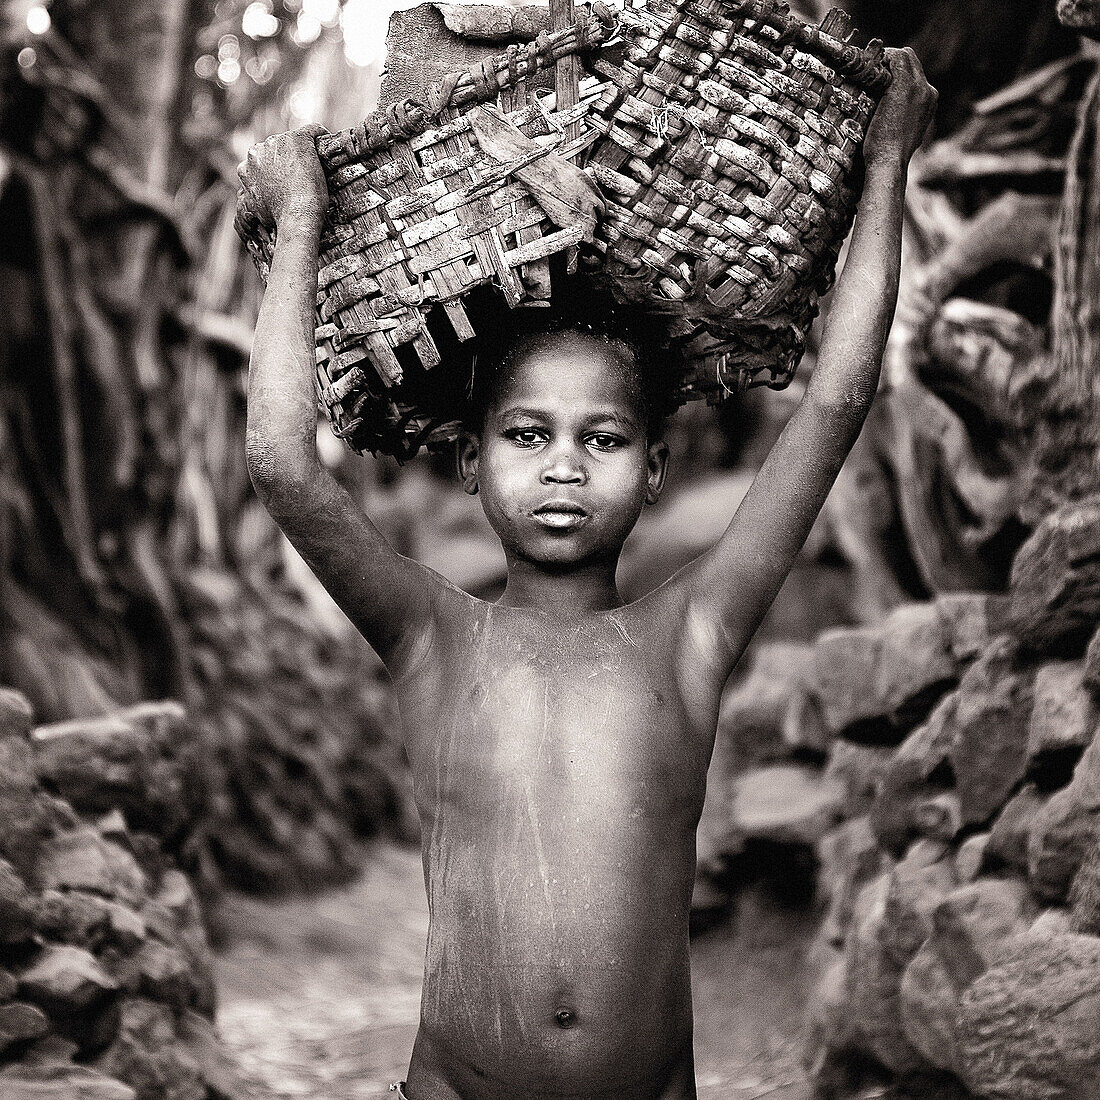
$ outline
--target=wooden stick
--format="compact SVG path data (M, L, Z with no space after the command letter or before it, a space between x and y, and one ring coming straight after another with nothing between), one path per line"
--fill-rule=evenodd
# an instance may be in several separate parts
M820 25L820 30L846 44L851 38L854 32L854 28L851 18L847 12L838 8L833 8L826 15Z
M580 61L575 53L557 61L556 74L557 112L572 109L579 101ZM574 0L550 0L551 31L564 30L573 25L575 18ZM572 123L566 127L567 142L577 140L580 136L580 127L578 123Z

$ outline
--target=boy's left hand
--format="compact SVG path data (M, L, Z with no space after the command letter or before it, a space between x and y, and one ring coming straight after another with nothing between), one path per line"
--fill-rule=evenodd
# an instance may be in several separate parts
M922 143L934 116L939 94L928 82L919 59L914 51L909 47L902 49L886 49L887 61L893 79L879 104L870 124L864 145L865 163L870 166L882 160L895 159L904 168Z

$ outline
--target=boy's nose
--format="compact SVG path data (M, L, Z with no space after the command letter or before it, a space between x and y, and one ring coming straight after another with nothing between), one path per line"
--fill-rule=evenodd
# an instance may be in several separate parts
M587 473L582 463L578 461L574 453L559 450L551 458L548 464L543 468L540 480L545 484L553 483L570 484L585 484L587 480Z

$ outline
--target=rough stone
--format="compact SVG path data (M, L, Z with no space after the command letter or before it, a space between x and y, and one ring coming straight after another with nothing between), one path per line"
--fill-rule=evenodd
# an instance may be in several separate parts
M976 980L962 996L958 1023L963 1079L971 1090L991 1100L1097 1100L1100 1090L1100 938L1069 934L1044 938L1028 934L1014 940L1012 953Z
M71 1040L57 1034L50 1034L31 1043L24 1052L20 1064L25 1067L56 1067L72 1063L79 1053L79 1046Z
M176 836L201 809L203 788L199 783L188 783L188 761L179 757L179 748L195 741L186 735L186 712L177 702L144 703L107 715L64 722L38 728L34 733L35 765L40 776L82 813L99 815L115 810L123 811L130 826L163 836Z
M742 840L735 832L732 825L733 805L740 763L730 730L718 728L710 767L707 772L705 798L696 836L697 858L696 883L709 879L714 880L721 877L728 866L730 857L741 850Z
M943 842L953 840L962 829L964 821L960 799L953 790L935 794L916 802L913 807L913 825L917 833L926 838Z
M913 1072L925 1066L924 1059L905 1036L900 1015L900 986L902 971L890 958L882 944L886 900L889 889L889 875L883 875L863 888L857 901L845 948L846 968L845 998L849 1004L858 1046L892 1072L900 1074Z
M854 739L896 740L925 716L937 698L956 681L959 671L958 662L950 651L942 617L933 603L900 606L878 626L836 629L823 634L815 644L816 681L825 719L831 730Z
M125 952L133 950L145 939L147 929L144 920L140 914L129 907L116 902L106 902L106 906L111 945Z
M175 1017L167 1006L132 996L123 1002L118 1038L95 1062L95 1067L134 1086L140 1100L206 1100L206 1088L201 1075L190 1054L176 1042Z
M115 840L124 844L128 843L130 831L124 815L118 808L113 808L99 817L94 824L100 834L107 839Z
M893 757L893 750L887 747L863 745L843 740L838 740L833 743L825 773L827 779L842 786L845 792L843 810L846 818L854 818L866 814L871 808L880 785Z
M960 845L955 857L955 864L956 876L961 884L969 883L978 877L985 865L985 853L991 836L990 832L983 832L969 837Z
M904 968L917 952L931 933L933 928L932 915L937 906L957 884L952 864L946 857L946 846L920 841L916 843L890 874L880 938L887 955L899 967Z
M846 822L824 835L818 847L820 870L818 882L821 895L827 906L822 925L821 934L826 943L838 947L842 945L851 920L855 902L862 887L880 873L888 858L879 848L868 818L862 817Z
M9 861L25 879L34 873L42 845L55 831L64 815L54 803L43 796L34 767L30 741L23 737L0 738L0 804L5 808L0 817L0 858Z
M14 1065L0 1072L0 1095L5 1100L139 1100L135 1090L122 1082L94 1070L70 1064L48 1062L36 1066Z
M498 42L531 41L540 33L550 28L548 9L544 6L503 7L487 3L465 3L461 4L437 4L448 28L459 37Z
M1031 828L1028 847L1028 874L1031 887L1042 898L1055 902L1063 901L1083 859L1099 834L1100 826L1100 736L1091 743L1078 763L1069 786L1055 793L1037 814Z
M1100 818L1081 804L1069 787L1056 793L1035 816L1028 839L1028 876L1030 885L1039 897L1054 902L1063 902L1087 852L1097 837Z
M39 1006L19 1001L11 1001L0 1006L0 1053L13 1046L40 1038L48 1033L50 1029L49 1019Z
M825 779L817 769L796 765L778 765L750 770L738 782L734 799L733 824L736 831L745 837L814 846L822 835L840 820L843 792L839 785Z
M238 1064L218 1035L211 1021L189 1009L181 1015L178 1024L179 1036L214 1100L247 1100L254 1095L254 1091Z
M150 940L142 946L136 957L142 993L152 999L168 1004L181 1011L193 1002L194 984L191 974L193 968L189 959L179 950L154 940Z
M1029 929L1029 934L1047 937L1064 934L1073 931L1069 911L1062 907L1052 907L1042 911L1036 918Z
M812 689L814 670L813 650L811 646L788 643L765 643L756 647L747 676L733 683L724 694L719 720L720 736L729 735L737 759L744 765L771 759L782 750L786 726L794 724L787 714L796 704L797 699L808 696Z
M118 844L104 839L94 828L87 826L58 835L44 847L38 876L46 888L85 890L113 898L132 906L140 903L147 890L146 878L135 858Z
M198 899L188 877L176 868L171 868L162 875L155 897L155 901L166 908L182 925L192 925L201 922L202 916Z
M1096 936L1100 936L1100 837L1099 835L1084 857L1071 886L1069 894L1069 901L1071 909L1070 924L1072 931Z
M914 955L905 970L900 986L900 1008L903 1027L907 1038L931 1065L950 1072L958 1072L959 1060L956 1020L959 1006L959 993L948 975L943 963L930 943L925 943Z
M46 947L30 967L20 974L20 991L23 996L50 1009L73 1011L85 1008L116 990L118 984L102 967L93 955L84 949L68 945L51 945Z
M1027 647L1037 652L1074 655L1082 650L1100 621L1100 494L1065 505L1044 518L1016 556L1012 569L1010 617L1013 631Z
M697 871L692 892L690 907L693 919L702 917L708 919L712 915L720 915L728 910L731 897L731 890L717 882L710 874Z
M954 732L954 716L957 699L956 693L949 693L935 708L927 721L911 733L897 749L881 777L870 817L875 833L883 847L891 851L900 851L917 832L916 810L922 803L948 790L943 781L933 781L947 761Z
M10 864L0 858L0 945L9 945L25 941L34 933L34 911L33 902L25 882Z
M85 947L96 953L107 945L127 953L133 950L145 939L145 925L140 915L131 908L98 895L79 890L61 891L51 889L43 892L37 900L35 922L39 932L54 941Z
M936 606L943 622L948 646L956 660L961 664L969 663L978 657L988 646L989 642L1003 630L1008 616L1008 597L981 593L947 593L936 598Z
M919 838L913 842L905 853L904 862L914 867L928 867L946 860L951 863L953 875L953 861L948 860L953 850L950 844L933 839L925 838Z
M1014 644L1004 637L994 641L978 661L967 670L959 686L953 718L953 738L950 756L955 775L964 824L983 823L1002 806L1026 772L1029 720L1031 704L1031 676L1013 671Z
M1082 750L1088 746L1100 725L1100 715L1084 683L1084 664L1077 661L1057 661L1046 663L1037 670L1034 683L1034 702L1029 723L1028 756L1031 763L1044 754L1069 750Z
M1033 784L1027 784L1009 801L994 822L985 852L986 861L991 867L999 866L1026 873L1028 868L1028 839L1035 819L1048 800Z
M809 688L801 687L793 691L783 717L782 736L783 744L789 749L825 754L833 743L833 738L822 713L819 699Z
M951 980L960 991L998 960L1006 942L1013 936L1026 930L1030 923L1027 887L1022 880L983 878L950 892L933 911L933 931L930 941Z

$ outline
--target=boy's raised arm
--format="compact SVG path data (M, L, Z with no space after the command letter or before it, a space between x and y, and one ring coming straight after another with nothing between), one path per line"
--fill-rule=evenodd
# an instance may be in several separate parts
M434 573L397 553L344 489L321 464L316 447L316 413L314 325L318 247L328 195L313 139L321 126L275 136L253 148L239 170L244 190L255 211L277 229L277 244L257 325L250 365L247 418L247 466L258 496L300 554L394 674L404 672L430 642L434 595L447 587Z
M888 50L893 81L874 115L864 147L866 180L847 261L834 294L817 363L805 397L770 454L720 542L668 586L686 598L694 636L701 638L716 660L733 667L779 591L861 429L875 395L885 346L897 301L906 174L911 156L920 145L933 115L937 98L912 50Z

